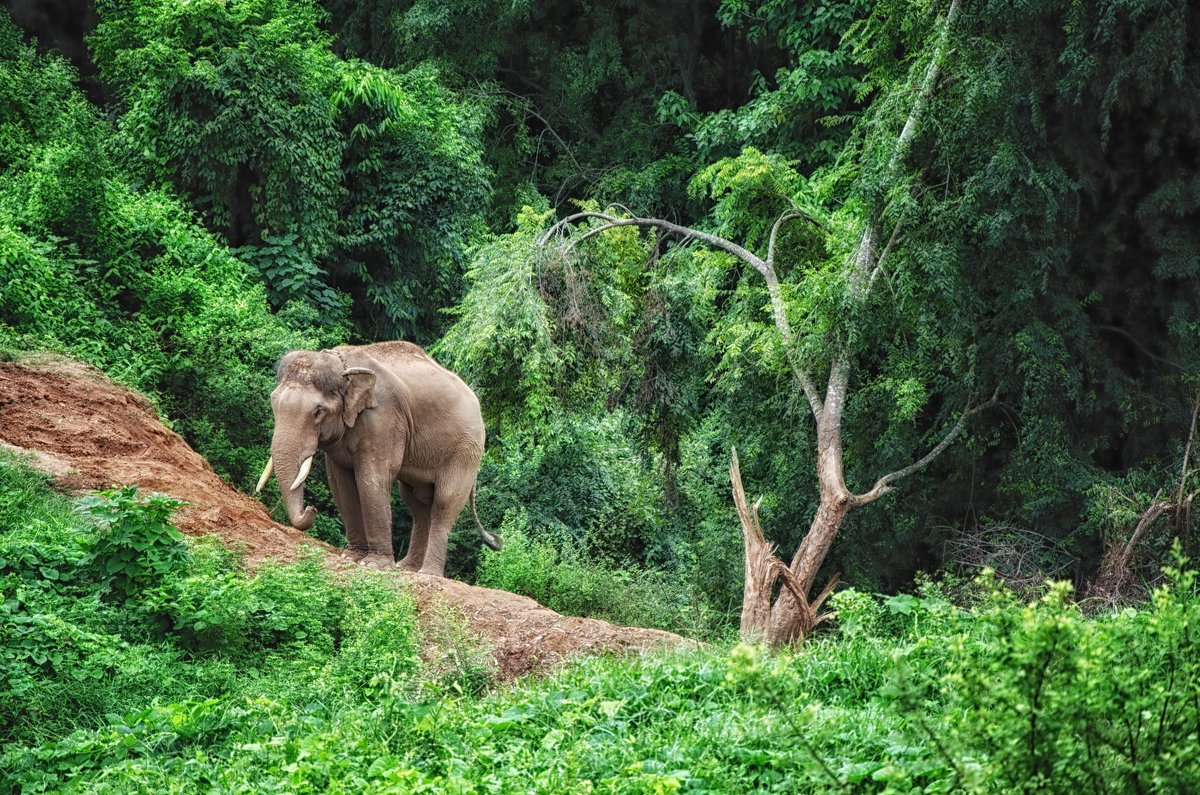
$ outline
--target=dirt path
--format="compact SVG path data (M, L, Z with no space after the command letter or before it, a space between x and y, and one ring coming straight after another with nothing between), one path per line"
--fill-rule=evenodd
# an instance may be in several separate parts
M242 549L252 568L268 558L285 561L294 559L305 544L323 548L335 564L334 550L298 530L275 523L261 503L227 485L183 439L162 425L147 400L113 383L97 370L72 361L50 358L0 364L0 444L28 453L63 486L77 492L127 483L171 495L189 503L176 517L177 528L189 535L216 534L229 546ZM470 629L492 648L501 678L509 678L550 666L574 654L633 651L690 642L660 630L619 627L602 621L562 616L525 597L454 581L399 573L395 576L408 576L424 616L436 615L435 605L441 601L458 608Z

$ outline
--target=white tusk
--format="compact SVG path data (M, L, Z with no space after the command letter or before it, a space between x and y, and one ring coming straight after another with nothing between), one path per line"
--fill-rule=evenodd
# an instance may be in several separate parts
M262 473L255 489L255 493L261 493L269 479L273 471L273 459L269 457L268 461Z
M314 457L310 456L302 463L298 474L291 486L289 490L294 490L299 487L310 473Z

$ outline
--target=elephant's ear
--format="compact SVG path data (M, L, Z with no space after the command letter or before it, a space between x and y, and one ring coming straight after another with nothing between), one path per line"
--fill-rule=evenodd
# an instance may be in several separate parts
M370 369L359 367L345 369L342 374L347 380L347 385L344 397L342 413L344 421L347 427L353 427L357 420L358 416L364 409L377 407L377 402L374 396L374 389L376 381L376 374Z

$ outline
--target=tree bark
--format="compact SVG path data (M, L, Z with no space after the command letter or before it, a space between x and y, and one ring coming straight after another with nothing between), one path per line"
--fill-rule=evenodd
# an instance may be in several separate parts
M750 642L765 642L775 648L804 638L820 623L832 617L832 613L820 613L820 609L838 580L836 575L817 598L809 602L808 591L787 566L775 556L775 546L764 538L758 514L758 502L750 509L745 497L736 450L732 450L730 472L733 494L743 532L745 573L740 630L740 638ZM781 579L783 583L779 598L772 607L774 584ZM836 534L837 522L833 522L829 541Z

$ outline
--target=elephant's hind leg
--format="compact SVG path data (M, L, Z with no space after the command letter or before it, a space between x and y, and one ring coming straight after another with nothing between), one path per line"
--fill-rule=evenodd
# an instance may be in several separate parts
M468 501L475 478L475 472L473 470L463 473L457 473L442 480L435 484L431 511L427 546L424 559L419 569L422 574L443 577L447 552L449 535L458 516Z
M406 556L396 565L413 572L421 570L425 556L429 534L433 493L431 487L414 487L399 481L401 496L412 514L413 522L409 545Z

